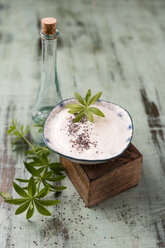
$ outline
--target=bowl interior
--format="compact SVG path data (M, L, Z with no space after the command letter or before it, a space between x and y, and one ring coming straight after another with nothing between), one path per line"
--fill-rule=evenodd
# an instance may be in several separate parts
M44 135L44 141L47 146L52 150L57 153L61 156L65 157L75 162L86 164L92 164L105 162L109 160L119 156L126 150L130 143L132 138L133 130L133 125L131 117L127 111L118 105L107 101L100 100L95 103L95 107L106 109L110 114L110 123L106 122L106 117L101 120L104 124L103 129L102 127L103 133L103 143L98 140L100 149L99 151L92 151L96 153L91 156L90 149L84 152L83 156L77 152L73 153L69 147L70 146L69 141L67 136L63 139L60 133L61 128L57 124L59 120L59 114L62 110L66 110L65 106L68 104L77 102L75 98L65 100L56 106L49 115L45 123L43 135ZM105 127L107 131L104 132ZM102 148L102 154L100 152ZM105 153L104 150L108 150ZM70 114L67 115L71 116Z

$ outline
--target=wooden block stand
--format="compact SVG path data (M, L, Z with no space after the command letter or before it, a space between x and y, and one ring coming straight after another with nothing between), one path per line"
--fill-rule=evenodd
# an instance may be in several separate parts
M142 169L142 156L140 152L131 144L128 148L121 156L110 161L105 163L94 165L85 165L71 162L65 158L61 157L61 162L66 171L67 174L70 179L87 206L90 207L96 204L114 196L138 184L139 182Z

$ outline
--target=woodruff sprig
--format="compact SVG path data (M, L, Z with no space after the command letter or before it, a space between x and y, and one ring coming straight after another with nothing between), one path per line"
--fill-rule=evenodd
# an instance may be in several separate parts
M37 193L37 188L36 183L33 177L32 175L28 183L27 192L22 188L14 182L13 181L13 186L15 190L22 198L16 199L5 199L6 202L9 203L22 206L18 207L15 213L17 215L22 213L27 210L26 218L29 219L31 218L34 212L34 205L35 205L39 213L46 216L50 216L51 214L48 209L43 206L51 206L60 203L60 201L56 200L41 200L41 198L43 198L49 193L50 187L49 185L46 185L43 189L38 192Z
M76 114L76 116L74 120L74 122L76 122L80 121L83 116L85 115L90 122L93 122L94 118L93 119L93 114L97 115L101 117L105 117L105 116L102 111L95 107L89 107L89 106L94 104L100 97L102 94L102 92L99 92L96 94L91 98L91 91L89 88L86 94L85 99L77 92L74 93L76 99L77 99L80 104L70 104L66 105L66 108L70 109L68 112L72 114Z
M27 139L27 135L29 131L30 131L28 127L24 128L23 124L19 127L16 120L13 120L12 124L7 132L8 135L12 133L15 137L14 142L15 145L18 140L22 139L29 145L30 149L26 153L26 160L24 161L24 165L27 170L31 175L30 179L26 179L16 178L16 180L20 182L25 184L27 186L21 187L13 181L13 186L18 195L22 197L18 199L13 199L9 193L0 191L0 195L3 197L6 202L11 204L20 205L17 209L15 213L17 215L22 213L27 210L26 218L30 219L33 215L35 207L41 215L50 216L51 214L45 206L50 206L55 205L61 202L57 200L42 200L50 191L54 192L58 192L67 188L63 186L55 185L53 184L64 179L65 177L63 174L64 169L62 168L61 164L56 162L52 162L49 158L50 151L47 147L34 145Z

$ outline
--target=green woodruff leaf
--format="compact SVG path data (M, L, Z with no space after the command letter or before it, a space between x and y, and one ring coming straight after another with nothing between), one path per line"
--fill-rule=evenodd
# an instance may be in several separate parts
M29 131L29 127L25 128L22 124L19 129L19 126L16 120L13 120L12 124L7 132L8 135L11 134L15 135L14 144L17 140L22 139L29 145L30 149L26 153L27 157L26 158L26 162L24 162L25 167L31 175L30 179L26 179L16 178L16 180L27 185L26 187L21 187L13 181L13 186L18 195L22 197L17 199L12 199L12 197L9 193L0 191L0 196L3 197L6 202L12 204L16 205L20 205L15 212L16 215L19 215L27 210L26 219L29 219L34 215L35 206L39 213L46 216L50 216L51 214L45 206L51 206L61 203L57 200L43 200L43 198L47 196L50 191L56 191L58 192L67 188L63 186L57 186L50 184L52 183L60 181L64 179L65 177L62 173L64 170L61 165L61 164L56 162L52 163L48 157L50 153L47 147L43 147L32 145L26 136ZM43 127L41 125L35 125L40 128L39 133ZM79 111L83 107L78 107ZM58 175L55 178L54 175Z
M11 199L12 197L9 193L0 191L1 198L2 197L5 199Z
M84 101L83 97L77 92L74 93L75 97L80 104L75 104L77 103L71 104L66 105L66 109L67 108L70 110L68 112L71 114L77 114L74 120L74 122L77 122L81 120L84 115L86 115L87 119L91 122L95 121L94 120L93 115L94 114L101 117L105 117L105 116L102 112L102 111L95 107L89 107L89 106L94 104L100 97L102 94L102 92L99 92L96 94L91 98L91 91L89 88L86 94L85 99Z

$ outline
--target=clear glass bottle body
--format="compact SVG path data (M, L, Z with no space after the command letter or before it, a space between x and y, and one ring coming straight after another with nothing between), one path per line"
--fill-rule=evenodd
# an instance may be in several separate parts
M57 40L59 33L57 32L53 35L48 36L41 32L42 48L42 76L40 86L38 92L37 97L32 113L32 119L35 123L39 124L43 124L46 119L48 115L55 105L56 105L62 100L58 79L56 62L57 54Z

